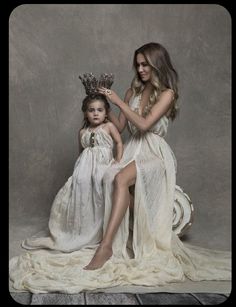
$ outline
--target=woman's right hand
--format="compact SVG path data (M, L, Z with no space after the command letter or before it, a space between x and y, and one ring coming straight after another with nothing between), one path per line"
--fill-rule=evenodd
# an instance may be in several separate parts
M106 96L107 100L108 98L113 104L118 105L119 101L121 100L120 98L113 90L105 88L106 87L100 87L102 88L98 88L98 92L103 95Z

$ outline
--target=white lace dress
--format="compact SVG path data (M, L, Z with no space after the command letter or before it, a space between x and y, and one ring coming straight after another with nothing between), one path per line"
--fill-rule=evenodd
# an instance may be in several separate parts
M231 253L224 251L216 251L185 244L185 246L172 230L173 209L176 174L176 162L173 154L169 146L164 139L168 126L168 118L164 115L147 133L141 133L129 122L129 128L132 135L125 145L124 154L121 163L108 168L103 178L103 186L105 206L104 217L104 231L108 222L112 204L113 179L116 173L130 162L135 161L137 172L134 195L133 230L132 241L129 245L129 213L128 209L114 240L113 247L113 255L102 268L92 271L83 270L83 266L89 262L94 254L95 249L83 248L70 254L52 254L42 250L35 253L28 253L12 259L10 263L10 275L15 288L35 292L44 292L56 291L68 293L74 293L86 290L102 289L108 287L133 285L152 286L158 286L173 282L181 282L188 278L194 281L209 280L231 280ZM139 97L133 97L130 102L131 108L137 111L139 107ZM132 247L133 256L129 251Z
M94 133L94 146L91 142L91 135L92 131L86 129L83 134L81 139L81 143L84 149L78 158L75 164L73 174L59 191L56 196L53 203L49 220L49 233L41 232L32 237L25 240L22 244L23 248L30 249L46 248L68 252L78 250L84 246L95 246L101 241L102 235L103 220L104 214L104 203L102 187L102 178L106 170L113 160L113 141L110 135L100 126Z

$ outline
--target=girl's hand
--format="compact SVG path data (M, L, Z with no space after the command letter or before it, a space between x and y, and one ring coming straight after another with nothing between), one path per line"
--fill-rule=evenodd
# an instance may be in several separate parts
M101 94L102 94L114 104L117 105L120 99L119 97L113 90L105 88L106 87L100 87L102 88L98 88L98 92Z

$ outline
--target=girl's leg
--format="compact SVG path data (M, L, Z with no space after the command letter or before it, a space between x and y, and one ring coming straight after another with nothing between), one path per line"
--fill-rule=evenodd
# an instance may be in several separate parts
M114 181L113 202L111 214L106 231L105 232L103 239L94 256L90 262L84 269L93 270L102 267L105 262L111 257L112 253L112 243L115 235L125 214L130 202L129 195L129 187L135 183L136 179L136 166L134 161L129 164L116 175Z

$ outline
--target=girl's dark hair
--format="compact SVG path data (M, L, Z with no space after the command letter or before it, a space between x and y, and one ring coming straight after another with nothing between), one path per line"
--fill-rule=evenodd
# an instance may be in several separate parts
M82 106L81 110L83 111L84 115L84 120L83 127L81 128L85 128L89 126L90 124L87 119L85 114L87 111L90 103L91 103L96 100L102 101L104 104L105 110L107 115L110 109L110 105L107 100L105 96L99 93L93 93L95 94L88 95L84 98L82 102ZM107 120L106 118L104 122L107 122Z

